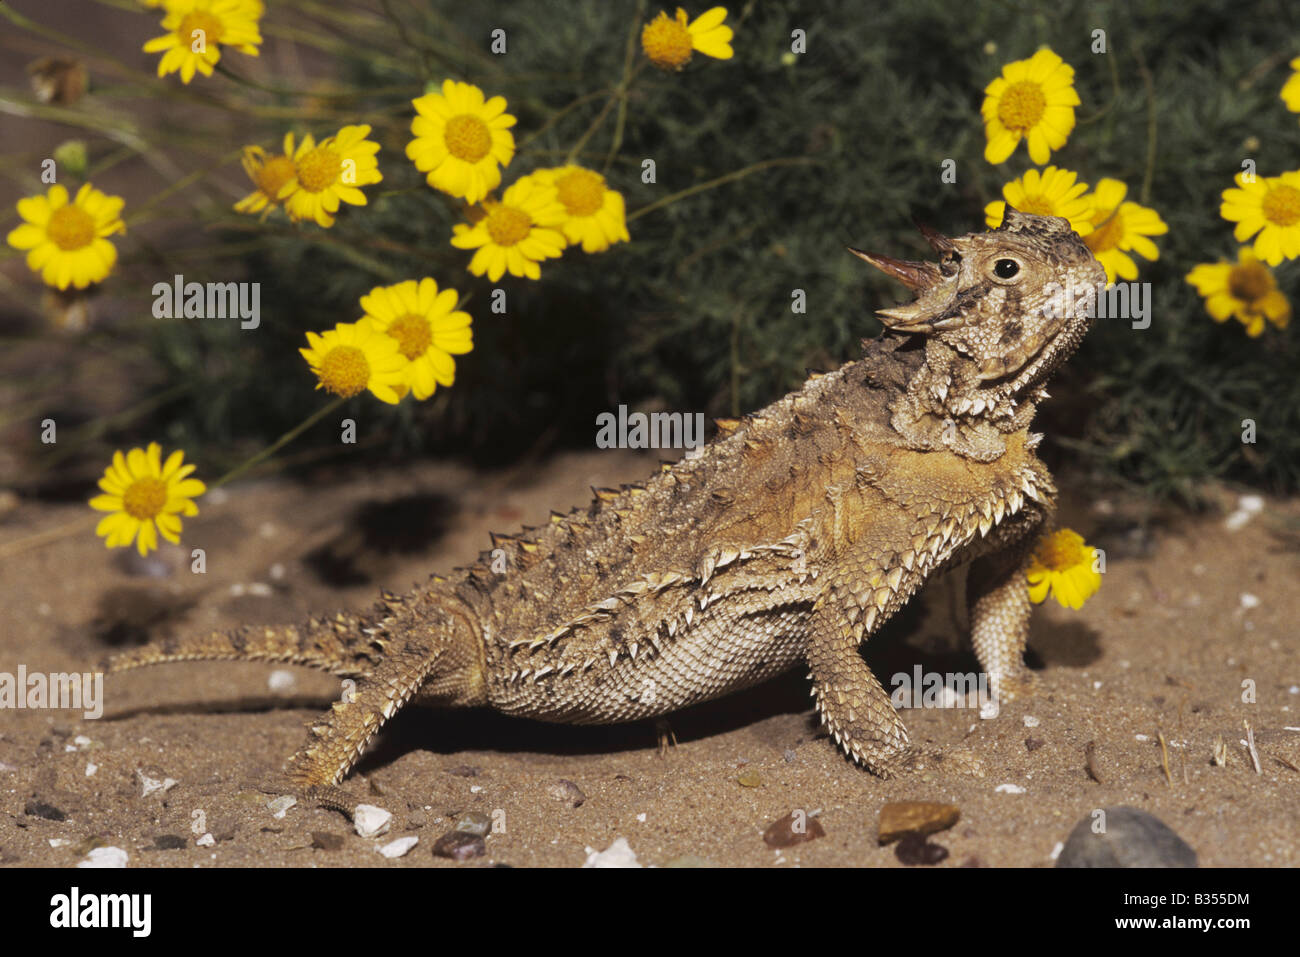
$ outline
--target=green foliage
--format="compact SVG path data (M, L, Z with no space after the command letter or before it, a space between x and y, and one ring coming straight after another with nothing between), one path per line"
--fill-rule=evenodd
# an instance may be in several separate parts
M680 75L640 68L630 85L621 140L612 156L618 109L608 110L577 159L607 173L633 213L672 194L771 159L783 162L657 208L629 223L632 241L591 257L573 249L543 267L540 283L508 277L497 285L465 272L470 255L447 244L460 207L428 188L405 157L412 95L450 75L507 97L523 146L503 181L561 161L607 105L601 94L555 119L575 98L618 86L637 5L603 0L544 3L386 3L376 17L331 17L329 4L286 4L348 38L331 51L335 71L356 96L322 100L238 90L249 102L302 109L292 128L328 135L345 122L373 123L384 177L365 209L345 208L332 231L273 218L259 237L245 217L230 242L258 241L245 261L249 279L262 281L264 325L255 335L201 324L132 323L173 378L194 377L203 385L165 411L171 441L231 455L275 438L324 402L296 351L305 332L358 318L357 298L372 286L428 274L468 295L476 349L458 360L457 384L426 403L390 409L365 396L347 406L379 447L403 455L420 450L512 457L539 444L593 442L595 415L622 403L725 415L754 410L800 384L806 367L829 368L859 354L858 341L880 331L871 311L901 299L903 292L844 252L846 243L907 258L929 255L910 223L914 216L952 234L983 228L983 206L1030 165L1024 146L996 169L984 162L980 102L1002 65L1047 44L1076 69L1079 124L1053 160L1092 185L1106 175L1126 182L1130 198L1155 208L1170 226L1155 264L1139 260L1140 279L1154 284L1152 326L1136 331L1124 320L1101 320L1042 412L1050 455L1082 456L1098 477L1193 502L1202 481L1213 475L1285 491L1300 485L1300 393L1294 328L1249 340L1239 323L1215 324L1183 276L1196 264L1237 255L1231 225L1218 216L1220 196L1248 156L1269 176L1300 166L1300 125L1277 97L1295 49L1300 7L1285 0L1231 6L1206 0L1187 4L906 0L877 4L772 0L731 7L736 58L721 62L697 55ZM287 126L262 119L243 129L244 141L274 146ZM337 449L336 436L322 425L298 442ZM1300 265L1285 262L1276 273L1294 299ZM506 315L488 310L493 285L509 294ZM807 32L807 53L789 56L792 29ZM488 53L490 32L505 29L508 53ZM1258 422L1258 445L1240 441L1244 418ZM956 159L957 183L940 183L941 162ZM1093 30L1106 30L1107 54L1092 54ZM795 289L806 292L807 314L790 310ZM658 181L642 183L644 159L654 159ZM229 78L203 81L231 96Z

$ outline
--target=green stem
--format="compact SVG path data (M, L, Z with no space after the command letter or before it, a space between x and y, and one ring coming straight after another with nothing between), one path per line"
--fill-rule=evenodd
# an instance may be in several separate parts
M644 11L644 0L638 0L636 9L632 18L632 25L627 38L622 78L616 92L618 100L618 112L616 118L614 135L602 168L602 174L607 172L621 146L625 128L629 92L632 80L644 62L638 65L634 72L633 66L636 48L636 40L641 28Z
M808 165L816 165L820 162L811 158L797 157L786 157L762 161L705 182L697 184L672 194L639 209L627 215L626 219L629 223L649 213L696 194L740 179L764 169L783 166Z
M297 426L285 433L273 443L244 462L209 484L209 489L218 488L228 483L267 459L330 413L336 410L346 401L346 397L337 397L335 400L318 410Z
M1153 78L1140 49L1135 44L1134 51L1146 93L1147 109L1147 152L1144 176L1140 196L1141 205L1149 205L1155 167L1157 146L1157 116Z

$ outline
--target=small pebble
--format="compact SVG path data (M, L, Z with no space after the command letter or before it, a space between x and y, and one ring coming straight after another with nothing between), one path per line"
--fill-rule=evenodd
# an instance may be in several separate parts
M586 850L588 855L583 868L636 868L642 866L625 838L619 837L604 851L597 851L589 846Z
M92 762L88 762L85 769L85 776L90 777L95 775L98 769L98 766Z
M285 795L276 798L268 802L267 806L275 819L283 819L290 808L297 804L297 799L290 795Z
M1025 788L1015 784L1010 783L1007 783L996 786L995 792L1014 794L1020 794L1025 793Z
M786 749L783 753L783 759L788 763L792 763L796 758L796 752L792 749Z
M1037 728L1040 724L1040 720L1036 717L1029 715L1025 715L1023 718L1023 723L1026 728Z
M84 749L92 745L92 739L84 735L78 735L72 740L79 750Z
M1029 737L1025 739L1025 746L1027 751L1031 753L1041 747L1046 741Z
M572 781L561 779L547 787L548 796L572 808L578 808L585 803L586 797L580 788Z
M384 845L378 849L380 854L389 859L393 859L402 857L418 844L419 840L418 836L409 836L396 839Z
M773 848L783 848L825 837L825 831L818 818L809 816L804 811L792 811L785 816L771 823L763 834L764 843Z
M76 866L80 868L126 868L128 860L128 855L126 851L117 847L99 847L91 850L85 860L80 861Z
M432 851L434 856L446 858L459 862L482 856L486 853L486 846L483 837L466 832L453 830L444 834L434 843Z
M388 831L392 817L392 813L378 806L367 804L360 804L355 808L353 816L354 827L358 835L365 838L375 837L384 834Z
M1258 607L1261 603L1260 599L1255 595L1250 593L1242 593L1239 598L1241 608L1247 610Z
M259 597L269 597L273 595L273 591L271 587L265 583L259 582L248 583L247 590L248 594Z
M137 774L140 780L142 788L142 798L155 793L165 793L177 784L176 780L170 777L156 778L137 769Z
M185 848L188 843L186 838L180 835L168 834L162 834L155 837L154 847L158 850L175 850Z
M196 846L205 847L215 846L216 840L213 834L208 832L195 840Z
M465 812L458 817L453 827L454 831L480 837L485 837L490 833L492 825L491 819L488 815L478 812Z
M950 828L960 820L960 809L955 805L932 802L891 802L883 805L879 812L878 843L884 845L910 834L925 836Z
M37 799L33 799L25 804L24 811L26 815L53 821L67 821L67 815L57 807Z
M66 838L51 838L48 843L51 848L59 848L71 845L71 840Z
M761 778L757 770L751 768L742 772L737 778L738 783L743 787L752 788L760 787L762 783Z
M1072 830L1056 863L1058 868L1115 868L1193 868L1198 866L1197 853L1160 819L1145 811L1127 806L1104 808L1104 830L1095 832L1096 822L1093 813L1083 817Z
M284 564L276 563L269 567L269 577L273 580L278 581L284 578L285 572Z

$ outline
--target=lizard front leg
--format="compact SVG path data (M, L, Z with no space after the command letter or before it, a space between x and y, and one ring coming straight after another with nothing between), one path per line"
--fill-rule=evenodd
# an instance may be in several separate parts
M974 560L970 570L967 587L974 651L988 679L994 700L1007 702L1032 690L1034 677L1024 664L1023 657L1027 641L1031 608L1026 572L1045 518L1041 510L1026 511L1019 535L1007 546Z

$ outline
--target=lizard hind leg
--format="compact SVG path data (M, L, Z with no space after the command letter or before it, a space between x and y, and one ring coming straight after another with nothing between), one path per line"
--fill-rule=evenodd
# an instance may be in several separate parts
M360 758L366 746L386 721L405 705L445 663L445 649L431 650L416 643L407 643L400 647L392 647L376 667L345 692L343 700L334 702L329 713L308 727L308 743L289 760L286 770L290 781L307 791L328 790L339 783Z

